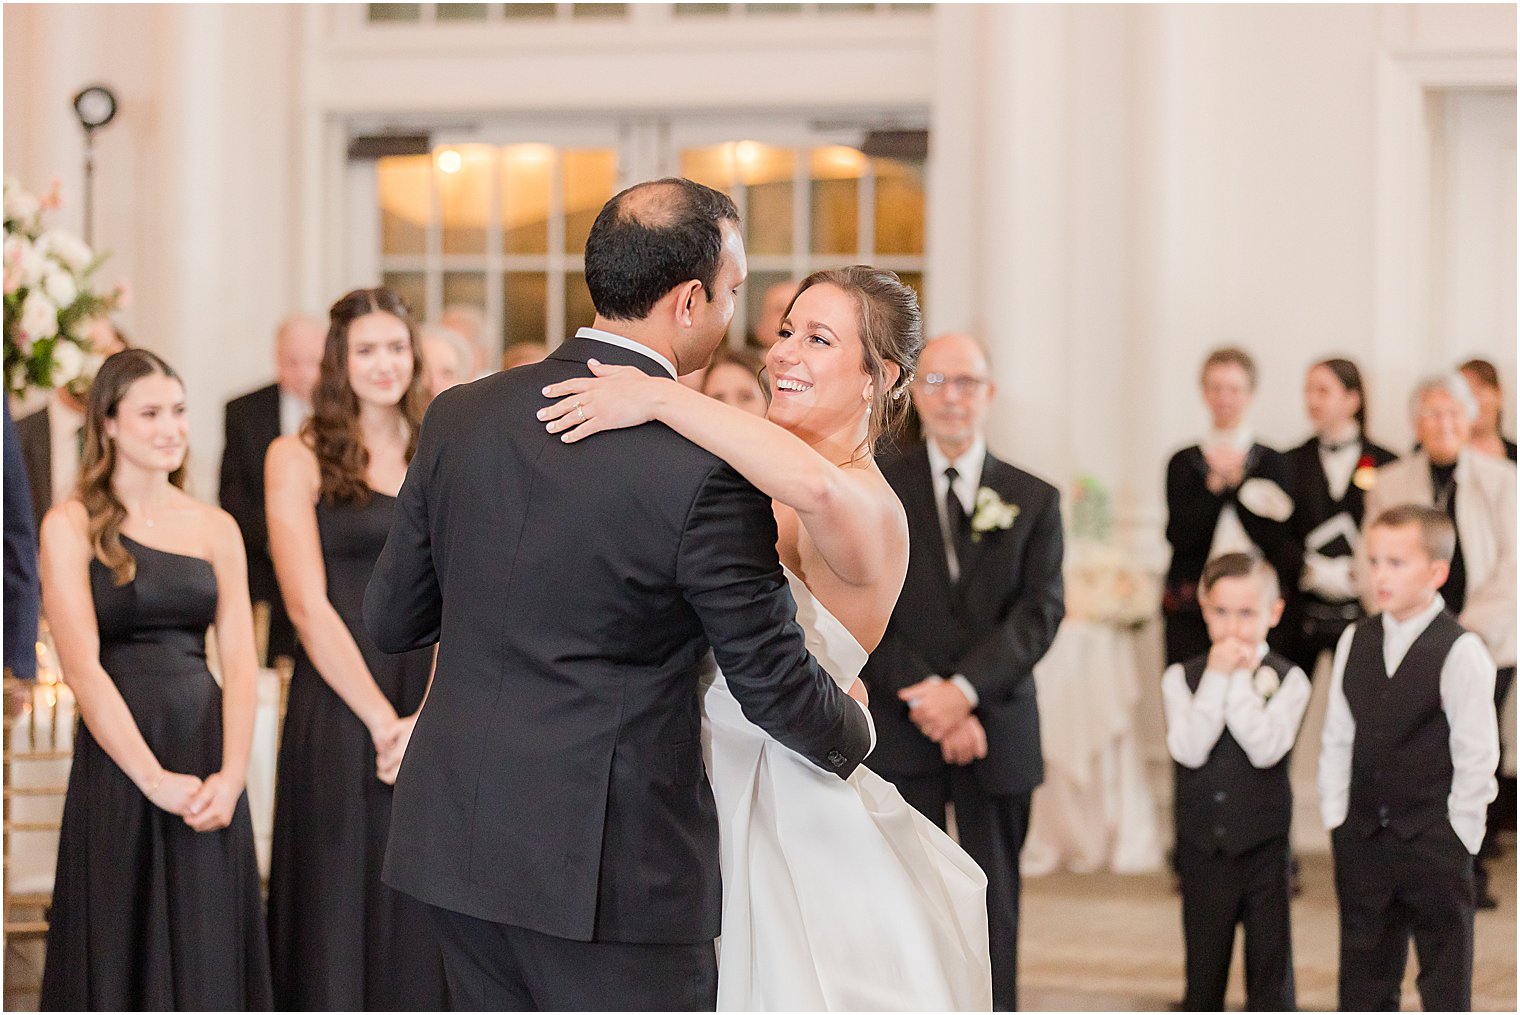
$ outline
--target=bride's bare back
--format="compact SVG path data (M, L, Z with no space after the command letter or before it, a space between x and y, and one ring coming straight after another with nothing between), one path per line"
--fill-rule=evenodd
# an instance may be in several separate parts
M862 535L880 544L875 567L863 583L848 582L831 566L795 510L777 501L773 505L778 525L778 553L782 562L806 584L817 599L846 626L862 647L871 652L881 640L904 583L907 568L909 538L905 512L896 495L872 459L842 468L869 506L863 512L856 507L812 520L813 526L856 526Z

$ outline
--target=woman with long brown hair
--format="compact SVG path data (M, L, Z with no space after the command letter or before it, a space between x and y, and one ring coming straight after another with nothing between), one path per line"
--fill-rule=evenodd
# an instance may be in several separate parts
M299 434L276 439L266 458L266 503L272 556L286 606L300 639L281 742L278 766L269 916L276 1008L296 1010L437 1010L447 1006L442 960L425 907L380 883L389 826L392 784L430 677L431 651L386 656L377 649L360 619L364 589L389 532L395 497L414 452L426 397L417 336L408 309L397 294L382 288L352 291L333 304L319 381L313 396L313 415Z
M193 499L181 490L187 444L184 386L172 369L152 352L136 348L109 357L93 381L87 405L81 476L74 496L49 510L40 532L44 602L67 684L75 695L80 716L62 824L41 1001L45 1010L244 1010L270 1007L270 975L252 828L244 786L253 731L257 668L243 545L237 524L226 512ZM206 636L214 622L222 687L207 668Z

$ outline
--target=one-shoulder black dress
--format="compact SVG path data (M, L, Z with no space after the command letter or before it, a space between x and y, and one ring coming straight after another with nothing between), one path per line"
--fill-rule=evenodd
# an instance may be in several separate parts
M268 1010L271 1004L270 965L253 834L246 794L239 799L230 826L213 832L194 832L181 818L150 803L81 723L78 727L61 828L57 869L40 1004L44 1010ZM151 548L124 536L123 543L136 559L135 580L118 587L104 564L92 560L90 578L100 638L100 662L120 691L149 747L166 770L205 778L221 768L223 742L222 693L207 667L204 639L216 613L218 594L214 570L206 559Z

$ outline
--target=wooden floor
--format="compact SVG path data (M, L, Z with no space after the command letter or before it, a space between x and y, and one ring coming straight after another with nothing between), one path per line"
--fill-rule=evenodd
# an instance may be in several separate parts
M1024 880L1021 922L1020 1003L1027 1010L1066 1011L1164 1011L1180 1000L1184 989L1180 902L1161 875L1063 874ZM1335 1011L1338 931L1330 856L1318 853L1302 856L1303 894L1292 904L1294 964L1299 1007L1303 1010ZM1516 1011L1516 870L1513 838L1509 838L1493 871L1493 888L1501 907L1477 914L1475 934L1474 1010ZM1238 939L1227 1006L1239 1010L1244 1004ZM1404 1010L1419 1010L1419 999L1413 983L1417 965L1411 950L1403 997Z
M1022 924L1021 1002L1027 1010L1102 1011L1164 1011L1181 997L1183 982L1179 900L1160 875L1060 874L1025 881ZM1312 854L1302 857L1304 892L1293 905L1295 967L1299 1004L1303 1010L1335 1010L1337 961L1337 920L1328 855ZM1516 871L1512 838L1493 874L1501 908L1477 914L1474 1010L1516 1010ZM41 972L40 941L6 945L5 1009L36 1010L35 984ZM1418 997L1413 985L1415 965L1412 955L1404 995L1404 1008L1418 1011ZM1228 1004L1237 1010L1243 1003L1238 954Z

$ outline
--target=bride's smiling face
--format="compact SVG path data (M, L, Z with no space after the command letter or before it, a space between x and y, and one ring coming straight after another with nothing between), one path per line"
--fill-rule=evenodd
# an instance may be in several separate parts
M872 379L867 371L855 299L834 284L821 283L802 291L781 324L779 340L767 351L766 366L772 397L767 418L787 429L826 436L860 424L870 403Z

